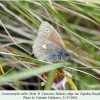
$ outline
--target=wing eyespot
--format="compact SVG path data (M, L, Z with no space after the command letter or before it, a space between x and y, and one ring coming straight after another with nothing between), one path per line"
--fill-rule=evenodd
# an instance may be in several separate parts
M49 29L46 29L46 32L49 33Z

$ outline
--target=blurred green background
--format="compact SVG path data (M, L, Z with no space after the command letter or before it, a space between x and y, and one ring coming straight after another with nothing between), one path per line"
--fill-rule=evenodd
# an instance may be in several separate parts
M41 83L41 79L43 82L43 79L40 74L46 71L48 71L54 69L58 67L62 67L63 62L59 62L61 63L49 66L48 63L40 61L32 57L32 47L34 39L36 38L40 23L43 21L46 21L50 23L57 31L63 40L69 52L71 52L71 53L73 57L66 62L67 65L66 70L72 74L72 78L75 84L79 90L99 90L100 88L100 78L99 80L100 74L100 3L96 1L92 3L87 1L88 2L79 2L79 0L75 1L76 0L56 1L49 0L45 1L43 0L31 1L33 0L27 1L20 1L14 0L16 1L0 1L0 70L1 68L0 76L1 80L0 85L0 90L5 90L3 89L12 90L10 89L19 90L36 90L45 89L40 85ZM43 69L41 71L41 67L42 65ZM68 87L68 85L66 89L71 89ZM3 68L4 72L2 70ZM33 72L36 71L35 73Z

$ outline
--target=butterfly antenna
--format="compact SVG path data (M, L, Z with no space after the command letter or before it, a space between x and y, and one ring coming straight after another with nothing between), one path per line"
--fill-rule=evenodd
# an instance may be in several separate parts
M78 47L77 47L73 50L71 51L74 51L78 49L80 48Z
M65 63L69 60L69 57L64 61L64 66L66 66L66 64ZM76 47L74 50L72 50L72 52L78 49L79 47ZM71 55L72 56L72 55ZM72 57L71 58L72 58Z

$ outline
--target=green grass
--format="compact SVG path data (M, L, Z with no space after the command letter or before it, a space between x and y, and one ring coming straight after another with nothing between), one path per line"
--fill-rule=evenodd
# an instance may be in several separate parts
M64 69L64 63L62 62L55 64L50 65L46 62L40 61L37 59L31 57L32 52L32 48L33 42L36 37L39 27L40 23L44 20L50 22L55 29L56 29L63 39L67 49L72 53L73 57L73 58L68 60L66 63L66 68L65 70L71 73L73 77L72 77L74 82L80 91L81 90L99 90L100 88L99 83L100 85L100 79L96 79L99 78L100 74L100 31L100 4L94 4L71 1L68 0L64 1L51 1L53 2L39 0L35 2L22 1L18 1L14 0L16 1L6 1L0 2L0 31L0 64L4 70L5 74L4 75L0 74L0 87L6 88L2 85L7 84L9 85L9 83L13 85L14 89L26 89L21 85L22 80L28 79L34 76L36 76L44 81L46 81L39 75L44 72L51 71L51 75L50 73L45 89L51 89L53 80L54 78L55 71L53 71L57 68L61 68ZM15 54L11 54L7 48L9 48L16 51ZM40 85L40 81L38 81L37 86ZM17 85L16 81L20 81ZM78 47L78 49L74 50L74 49ZM28 84L30 83L28 80ZM33 83L35 84L34 80Z

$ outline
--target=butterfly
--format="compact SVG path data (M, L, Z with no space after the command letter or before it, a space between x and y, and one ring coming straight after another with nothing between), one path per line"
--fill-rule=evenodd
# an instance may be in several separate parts
M67 59L71 57L71 54L67 51L65 46L59 34L58 33L48 22L44 21L43 21L40 26L39 29L36 39L35 39L32 47L33 49L34 56L40 60L48 62L53 63L56 61L62 61Z

